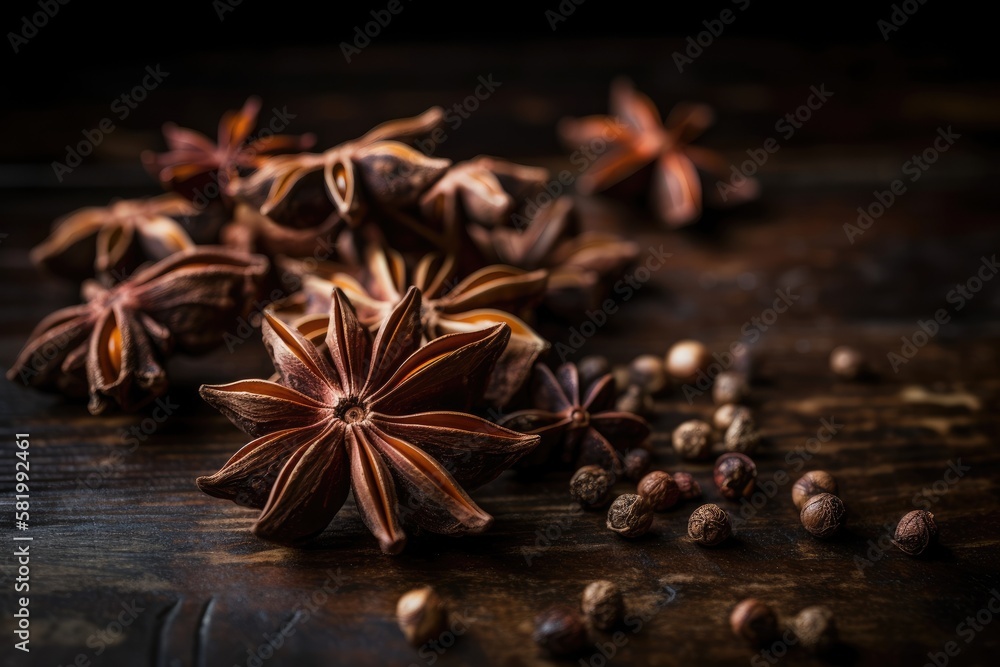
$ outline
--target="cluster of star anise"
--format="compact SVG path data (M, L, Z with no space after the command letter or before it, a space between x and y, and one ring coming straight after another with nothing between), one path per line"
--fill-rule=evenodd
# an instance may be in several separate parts
M312 136L253 135L261 103L252 97L241 110L224 115L216 143L196 131L165 125L167 153L143 153L143 163L171 194L79 210L57 222L51 236L33 251L34 262L65 277L84 278L84 304L59 311L41 322L8 374L31 385L90 397L90 411L137 410L166 391L165 359L174 351L201 353L217 345L247 311L268 271L281 285L261 327L277 373L269 380L248 380L202 390L203 396L254 438L217 473L198 482L205 492L263 510L254 531L269 539L298 542L322 531L352 490L363 519L387 553L403 548L403 518L434 532L457 534L483 530L492 520L462 490L488 482L509 466L552 467L592 461L615 469L624 453L647 438L649 426L636 415L614 411L614 384L609 375L582 383L572 364L553 373L541 363L550 345L531 324L539 304L560 312L591 305L638 254L638 245L612 233L584 230L571 197L551 197L548 171L484 156L457 163L424 154L414 147L445 120L441 108L377 126L363 136L318 153L301 153L316 141ZM689 117L666 132L634 96L622 108L613 150L581 182L589 190L624 177L644 160L658 160L662 194L669 210L690 215L697 192L690 182L676 182L705 157L686 144L702 121ZM507 428L466 413L474 406L511 406L529 383L534 385L533 405L504 419ZM564 125L564 135L583 140L599 121Z

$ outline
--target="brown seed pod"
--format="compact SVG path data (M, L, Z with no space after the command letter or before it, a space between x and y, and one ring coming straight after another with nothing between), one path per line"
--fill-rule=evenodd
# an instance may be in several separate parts
M683 472L677 472L672 474L673 480L678 487L681 500L687 500L700 498L702 494L700 485L689 473Z
M673 446L678 455L687 460L702 460L710 455L712 440L712 431L710 425L700 420L689 420L679 425L672 434L672 440Z
M609 510L607 520L607 527L614 532L623 537L630 538L638 537L647 533L653 522L654 514L652 506L647 500L636 494L624 494L615 499Z
M625 611L624 599L618 587L612 582L604 580L591 582L585 589L582 596L582 609L588 621L595 627L602 630L609 630L622 622Z
M900 521L895 531L893 542L900 550L911 556L920 555L937 538L937 528L932 513L922 510L914 510L905 515Z
M535 617L533 637L535 643L554 656L569 656L577 653L585 647L588 641L587 631L583 619L577 611L571 608L563 606L556 606L545 611Z
M754 598L747 598L735 606L730 615L730 626L735 635L743 639L753 646L763 646L771 643L777 638L779 633L777 616L772 608L759 600Z
M743 374L732 371L726 371L719 374L715 379L713 386L713 399L716 405L720 405L743 402L749 394L749 386L746 378Z
M637 493L648 501L652 506L654 511L661 512L672 507L680 501L680 490L670 474L662 471L653 471L644 476L638 484Z
M398 625L411 645L418 647L439 636L447 629L448 617L448 611L443 601L431 586L426 586L406 592L398 601L396 611Z
M569 487L571 496L585 508L599 508L605 506L610 500L614 483L614 475L599 465L588 465L580 468L576 471L570 481Z
M743 497L748 497L754 492L757 473L757 468L753 461L744 454L732 452L721 455L717 460L714 469L714 480L721 494L728 499L733 500Z
M796 508L800 510L808 499L820 493L838 494L838 487L835 478L828 472L820 470L806 472L792 487L792 498Z
M734 415L731 423L724 434L724 445L727 451L751 454L757 449L760 438L755 422L750 411L739 411Z
M803 648L813 652L820 653L830 649L838 641L838 632L832 611L824 606L813 606L801 610L790 623L791 628Z
M808 532L817 537L825 539L831 537L841 529L845 522L846 509L840 498L830 493L820 493L808 499L803 506L800 513L800 520Z
M713 426L724 433L729 427L737 415L744 413L753 416L748 407L735 404L725 404L717 408L713 415Z
M718 506L714 504L705 504L695 510L689 518L688 527L688 535L696 543L703 546L718 546L731 536L731 522L728 514Z

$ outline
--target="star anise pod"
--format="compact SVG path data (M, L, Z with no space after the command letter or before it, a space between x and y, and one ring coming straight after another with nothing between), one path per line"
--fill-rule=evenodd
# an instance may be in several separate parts
M577 367L572 363L565 363L554 373L543 364L536 364L534 382L534 408L511 413L500 420L500 424L521 432L540 435L541 445L520 463L525 467L579 468L584 465L597 464L620 473L622 469L622 460L629 449L641 446L650 434L650 427L645 420L634 414L615 410L615 389L613 377L609 374L596 379L588 386L581 386Z
M259 212L258 208L238 202L234 209L232 221L223 227L220 233L222 244L244 252L259 252L271 257L281 256L304 257L322 256L333 259L353 255L354 247L347 236L343 234L345 226L337 216L332 216L315 228L298 228L281 225Z
M295 325L317 340L323 331L330 297L334 287L341 289L356 308L360 322L374 328L404 297L408 285L415 285L425 295L421 317L423 335L429 340L452 333L472 331L501 323L506 324L511 330L510 340L491 375L485 394L486 401L500 405L506 404L527 379L536 360L548 347L548 343L517 315L531 310L544 293L547 277L545 270L528 272L508 266L496 265L485 267L459 281L455 279L455 262L451 257L432 254L423 257L408 279L404 260L396 250L374 249L368 250L364 272L359 278L340 267L319 267L316 273L303 279L303 289L307 302L307 310L312 316L296 320Z
M577 181L578 190L585 194L604 191L649 167L652 171L651 204L659 218L672 227L688 224L700 218L704 198L717 205L740 203L757 197L758 186L754 179L747 178L739 185L729 184L729 163L722 155L691 143L711 125L714 116L709 106L698 104L678 104L663 122L651 98L635 90L630 81L618 80L612 84L610 105L612 116L594 116L578 119L564 119L559 125L559 131L565 143L573 148L599 141L608 143L609 148L595 160ZM705 172L713 180L726 185L725 196L714 186L704 191L699 171Z
M98 275L105 282L117 282L143 262L160 260L178 251L191 249L195 245L184 226L175 219L196 215L200 212L189 202L175 193L146 199L117 200L105 207L89 207L77 210L55 222L50 236L31 251L31 258L34 263L58 275L77 280Z
M250 380L202 388L202 396L254 439L214 475L197 479L203 492L262 510L252 530L267 540L297 543L322 533L340 509L351 489L362 519L386 553L397 554L404 548L406 538L401 523L404 516L431 532L454 535L482 532L492 524L492 517L475 504L465 491L489 482L537 445L538 438L514 432L457 410L477 394L506 343L510 331L505 324L444 336L421 347L421 295L414 287L385 318L374 337L358 319L343 292L334 290L329 313L331 323L321 349L266 312L262 336L278 372L278 382Z
M57 311L39 323L6 376L11 380L19 379L28 385L72 395L90 395L88 410L97 415L114 405L130 413L165 393L168 383L163 361L173 350L198 355L222 343L223 335L246 310L267 268L266 258L206 247L177 253L153 265L139 270L129 279L109 289L94 281L87 281L81 289L85 303Z
M260 98L250 97L239 111L228 111L220 119L217 144L202 133L170 123L163 125L163 132L168 148L167 152L144 151L141 156L145 167L165 188L177 191L189 199L208 202L216 196L228 197L230 183L238 176L249 173L260 166L269 155L309 149L316 141L312 133L300 136L271 134L254 138L250 137L256 125L261 106Z
M491 229L480 227L468 227L469 234L487 261L505 264L528 270L547 269L549 273L546 302L556 312L576 315L583 309L596 307L607 290L608 277L621 275L627 265L634 261L640 251L639 245L610 232L588 231L580 232L572 199L564 196L537 209L524 228L510 227L498 227Z

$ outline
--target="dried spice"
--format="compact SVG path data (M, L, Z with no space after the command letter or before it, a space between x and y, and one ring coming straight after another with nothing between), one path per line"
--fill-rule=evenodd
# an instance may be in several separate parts
M743 374L731 371L726 371L718 374L714 381L713 388L713 399L716 405L722 405L732 403L741 403L746 399L749 393L749 388L747 380Z
M415 647L419 647L430 641L439 637L447 629L448 619L448 610L444 602L433 588L429 585L406 592L398 601L396 611L398 625L411 645Z
M568 656L578 653L586 646L588 639L586 626L580 614L572 608L556 605L535 617L533 637L536 644L555 657Z
M934 514L924 510L914 510L905 515L900 521L895 531L893 542L900 550L911 556L921 555L937 538L937 527L934 521Z
M455 265L450 257L427 255L418 264L408 280L403 257L395 251L370 249L367 254L365 275L360 280L336 267L304 277L304 289L310 314L329 310L329 295L334 287L342 289L356 309L360 320L365 326L374 327L404 298L407 284L415 286L425 294L421 316L422 333L428 340L452 333L467 332L502 323L507 325L511 333L509 342L490 377L485 397L488 402L505 405L527 379L536 360L548 347L548 343L512 312L529 308L540 299L544 292L547 276L544 271L527 272L507 266L496 265L485 267L456 283L454 277ZM317 315L296 320L296 327L321 335L328 316Z
M266 312L262 328L265 342L279 375L279 381L248 380L202 388L202 396L254 439L232 457L218 473L198 480L199 487L208 494L262 510L252 530L261 538L294 544L315 536L326 528L352 490L360 515L387 554L399 553L405 545L401 508L412 522L433 533L456 535L481 532L490 526L493 518L476 505L464 489L485 485L537 445L537 440L458 411L482 391L490 370L505 347L510 332L506 325L443 336L421 347L421 292L412 287L398 306L390 312L374 336L360 322L342 290L334 291L323 350Z
M709 351L703 343L693 340L681 340L670 347L665 359L665 367L669 375L681 381L691 381L711 362L711 356Z
M752 416L749 409L743 406L732 404L726 404L717 408L713 415L713 426L724 433L740 414L744 414Z
M654 510L652 504L645 498L636 494L624 494L615 499L609 510L606 524L608 529L625 538L635 538L646 534L652 525L654 517Z
M838 642L838 631L833 613L829 608L822 606L813 606L801 610L790 623L791 628L803 648L816 653L826 652Z
M159 154L152 151L144 151L141 156L144 165L153 177L158 179L165 188L178 192L188 199L206 203L218 195L225 199L230 195L229 186L233 180L256 169L270 156L281 153L307 150L316 142L313 134L299 136L267 134L253 138L251 135L256 125L261 106L260 98L250 97L240 110L226 112L220 120L217 143L201 133L169 123L164 125L163 132L168 148L167 152Z
M732 421L726 430L724 436L724 446L727 451L751 454L756 450L760 440L760 435L752 415L749 410L741 410L734 413Z
M701 497L702 493L699 483L688 473L684 472L676 472L672 474L672 479L678 487L680 494L680 499L685 500L696 499Z
M652 462L652 455L648 449L632 449L625 455L623 465L623 471L626 478L632 481L637 482L643 478L649 470Z
M638 484L637 493L648 500L655 511L662 512L676 505L680 499L680 489L670 474L662 471L653 471L644 476Z
M662 390L666 387L668 380L663 361L659 356L648 354L637 356L628 366L630 384L637 385L650 394L654 394Z
M131 413L166 393L168 380L164 365L166 357L174 351L197 355L222 344L224 334L247 309L267 268L267 259L216 248L204 247L175 254L139 272L110 289L90 280L81 289L86 303L57 311L38 324L7 375L10 380L20 378L25 384L74 396L89 395L88 410L99 415L114 406Z
M705 504L698 508L691 514L688 524L688 535L697 544L710 547L719 545L728 539L731 535L732 530L729 515L716 504Z
M739 183L730 183L730 163L723 155L690 143L711 125L714 115L708 106L697 104L678 104L663 122L651 99L634 89L630 81L618 80L612 84L610 104L611 116L594 116L578 119L564 119L557 128L565 144L573 149L596 141L607 142L609 148L597 158L577 181L577 187L584 195L604 191L616 186L620 190L627 189L627 179L635 176L636 185L649 192L651 206L660 219L672 227L689 224L700 217L704 199L717 206L737 204L755 198L759 190L756 181L748 176ZM704 190L699 172L705 172L712 186ZM713 185L718 181L725 184L724 194Z
M146 199L118 200L105 207L90 207L77 210L57 221L50 236L31 251L32 262L60 276L76 279L98 276L106 285L118 282L144 262L161 260L177 252L194 248L194 243L183 225L177 220L197 215L199 211L189 202L174 193Z
M621 457L631 449L643 443L650 434L648 422L636 415L612 410L614 399L614 387L612 377L606 374L589 386L581 386L576 365L566 363L553 372L543 364L536 365L534 380L534 408L511 413L501 420L501 424L518 431L540 435L542 439L540 446L522 462L526 467L579 467L590 464L598 464L617 473L622 473Z
M730 625L734 634L743 639L752 646L758 647L770 644L778 638L779 632L777 615L771 607L755 598L747 598L735 606L730 615Z
M855 380L864 374L866 367L866 361L862 353L855 348L848 346L839 346L831 352L829 363L831 371L837 376L846 380Z
M800 510L808 499L820 493L829 493L835 495L839 492L836 480L830 473L820 470L806 472L792 487L792 497L794 505Z
M820 493L807 499L801 508L800 517L802 525L814 536L825 539L833 536L841 529L845 522L846 510L840 498L830 493Z
M607 505L610 500L615 479L613 474L598 465L589 465L582 467L575 472L570 481L570 495L585 508L599 508Z
M724 454L717 459L714 470L714 480L718 489L723 497L732 500L751 496L754 490L757 473L757 468L753 461L746 455L734 452Z
M610 581L600 580L589 583L583 593L581 606L586 619L595 627L602 630L610 630L621 623L625 613L625 606L623 596L617 585Z
M712 439L712 431L710 425L700 420L689 420L679 425L672 434L672 441L674 449L681 458L689 460L700 460L708 457L711 451Z
M629 385L616 401L616 410L624 412L630 412L642 416L654 413L654 405L652 397L640 387L636 385Z

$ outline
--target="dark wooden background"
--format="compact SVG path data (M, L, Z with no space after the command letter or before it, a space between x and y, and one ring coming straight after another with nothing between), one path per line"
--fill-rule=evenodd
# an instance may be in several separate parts
M947 302L947 294L998 251L996 196L1000 95L981 62L933 41L946 9L928 4L885 44L874 25L889 7L855 18L864 37L776 40L736 24L681 74L670 57L717 9L683 12L669 37L650 35L648 25L600 39L600 16L614 8L587 3L552 37L538 7L511 18L505 41L437 43L442 28L427 17L399 20L348 66L336 46L367 13L359 10L326 37L297 45L286 16L269 32L259 9L243 7L219 24L207 5L189 22L200 50L183 45L184 18L172 15L150 41L137 29L122 36L130 57L97 59L83 48L91 40L102 55L112 49L87 19L88 35L69 35L83 15L70 4L11 61L14 78L4 111L5 140L0 150L0 323L0 365L8 367L34 324L49 311L75 302L78 288L38 273L26 258L53 218L77 207L157 192L135 157L142 148L159 146L158 125L167 119L214 133L218 115L253 93L295 115L288 132L316 131L322 147L357 135L382 120L460 101L490 72L502 85L435 153L458 160L483 152L559 168L567 164L552 129L561 116L605 112L607 85L616 74L628 74L665 109L680 98L707 101L719 110L718 124L702 141L737 161L775 134L774 124L823 83L835 96L764 165L762 201L679 232L665 231L640 212L599 200L581 202L587 215L616 223L630 236L673 253L668 263L575 356L599 352L622 364L638 353L663 353L676 338L697 337L719 352L745 336L744 324L770 306L780 288L801 298L758 338L753 405L766 440L759 453L760 481L822 467L837 475L850 514L848 531L835 541L817 542L802 531L785 484L740 528L731 544L715 550L697 549L684 535L692 503L658 516L651 536L627 543L604 529L604 513L573 510L562 474L531 482L509 473L474 496L497 520L489 534L464 540L415 535L403 556L382 556L350 500L323 537L306 549L279 548L249 535L253 513L199 493L193 478L217 470L245 437L197 398L197 386L269 373L260 342L171 363L173 413L138 445L124 434L150 415L90 417L84 407L0 381L0 454L2 665L212 666L253 665L250 655L285 627L288 635L265 665L549 665L530 640L532 616L553 603L574 603L588 581L608 577L624 588L632 620L612 665L745 664L755 657L728 632L727 613L744 596L762 597L787 617L813 603L834 609L844 642L827 661L840 664L920 666L952 640L962 649L949 665L993 664L1000 645L1000 619L995 618L970 640L958 625L983 610L1000 583L997 411L1000 388L1000 280L992 280L897 374L885 357ZM31 654L12 650L14 432L31 435ZM424 582L438 587L460 619L453 648L419 654L405 644L392 616L398 595ZM48 165L109 113L110 100L139 81L144 65L160 62L170 75L63 184ZM843 228L901 173L902 165L949 125L962 136L865 234L850 244ZM719 502L708 465L679 464L669 449L669 430L685 419L712 414L707 395L689 405L678 392L657 397L653 436L659 468L693 472L710 502ZM913 508L931 508L939 524L942 545L924 558L910 559L892 547L860 566L891 523ZM879 377L864 383L836 382L826 369L829 351L838 344L856 344L871 358ZM802 454L825 420L838 424L837 433L802 465ZM553 343L566 341L582 320L539 325ZM582 664L602 665L609 637L597 635ZM942 483L951 463L970 467L954 485ZM814 660L794 649L781 663ZM531 39L517 41L519 20Z

